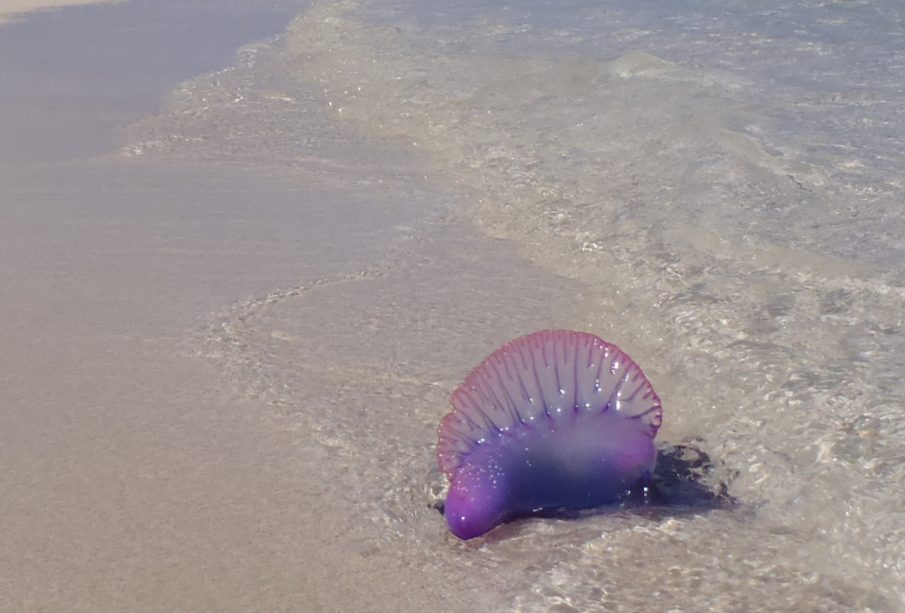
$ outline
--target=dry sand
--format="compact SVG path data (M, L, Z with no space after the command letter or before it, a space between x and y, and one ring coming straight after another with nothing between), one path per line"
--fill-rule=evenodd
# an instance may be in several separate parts
M5 0L0 6L0 25L7 23L19 17L23 14L28 12L61 8L71 6L88 4L100 2L116 2L121 0Z

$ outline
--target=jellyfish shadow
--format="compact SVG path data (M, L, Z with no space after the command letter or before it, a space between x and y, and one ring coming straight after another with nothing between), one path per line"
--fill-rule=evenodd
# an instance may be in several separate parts
M672 510L676 513L736 508L740 502L729 493L729 482L734 475L725 470L724 466L712 459L710 455L690 442L658 448L657 464L652 474L643 478L624 495L619 504L628 509L661 509L665 511ZM718 477L721 472L724 478Z

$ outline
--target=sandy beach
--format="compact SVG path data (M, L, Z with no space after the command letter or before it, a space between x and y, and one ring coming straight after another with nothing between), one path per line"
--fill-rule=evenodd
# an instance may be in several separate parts
M118 123L85 139L78 124L46 141L39 133L48 116L34 118L35 133L27 133L33 109L42 107L41 89L31 89L32 103L9 106L3 120L20 127L18 143L5 142L0 203L0 257L2 332L0 363L0 442L2 538L0 608L5 611L331 610L317 586L331 584L348 594L347 608L375 609L355 585L390 572L378 561L352 557L331 543L347 528L338 523L320 524L322 509L309 503L323 487L309 467L321 460L312 447L300 445L241 397L221 371L199 356L213 316L238 301L297 283L307 275L328 274L347 261L372 257L380 227L353 198L215 168L123 159L115 142L128 117L147 111L139 104L120 112L119 76L106 83L94 76L98 64L74 62L65 68L67 83L85 83L65 92L70 103L56 118L82 117L89 130L113 109ZM24 21L7 27L52 39L60 24ZM23 92L31 68L8 69L4 90ZM209 70L233 62L232 52L215 54ZM160 101L175 85L152 80ZM313 226L305 221L309 215L334 222ZM341 568L337 581L323 574ZM34 145L23 159L15 151ZM103 13L96 28L116 27L103 21ZM248 41L262 35L252 28Z
M416 512L418 530L447 542L446 528L426 496L437 420L446 410L448 393L475 354L529 329L566 321L569 303L539 300L525 279L551 287L544 274L525 265L503 244L479 238L466 225L442 219L454 197L423 185L423 165L408 154L368 142L315 118L308 133L330 135L324 145L307 149L292 172L260 158L250 166L205 162L206 154L176 157L147 155L154 142L129 142L127 128L177 87L166 69L143 76L138 88L159 98L119 98L131 53L126 47L108 81L95 63L54 59L72 104L58 105L54 87L22 88L34 78L34 68L6 53L9 101L3 120L18 137L2 147L0 214L2 353L0 357L0 449L2 610L116 611L213 610L351 611L424 610L443 602L445 611L472 610L481 593L458 593L442 565L415 570L392 538L374 527L392 519L374 512L373 498L405 492L406 504L387 507L392 514ZM324 420L329 411L390 423L399 419L394 446L362 441L348 447L352 429L333 437L325 432L348 418ZM66 27L66 16L54 21L24 21L6 27L26 42ZM377 444L383 468L362 456L344 485L322 473ZM100 12L89 27L114 29L121 12L154 10L138 2ZM484 314L500 310L502 286L521 302L520 314L505 321ZM279 367L242 353L250 333L256 350L274 342ZM210 54L210 70L234 61L230 55ZM457 279L444 294L431 289L436 278ZM398 465L416 454L417 471ZM484 338L481 349L470 349L475 334ZM294 395L288 402L272 395L287 390ZM262 371L283 370L276 380ZM63 130L46 131L48 119Z
M0 24L2 24L18 18L22 18L25 13L36 11L56 9L71 6L90 4L100 2L114 2L120 0L12 0L4 2L0 9Z
M0 232L0 611L684 611L902 611L903 385L905 284L900 161L904 136L900 12L894 0L867 3L732 2L725 12L703 3L575 2L567 12L550 3L383 0L133 0L67 8L60 2L6 2L0 15ZM506 341L536 330L561 327L592 332L620 346L643 368L663 402L665 420L656 440L669 476L694 478L696 496L647 507L617 505L580 518L526 518L464 543L451 535L438 508L445 482L436 465L437 424L449 409L449 397L472 367Z

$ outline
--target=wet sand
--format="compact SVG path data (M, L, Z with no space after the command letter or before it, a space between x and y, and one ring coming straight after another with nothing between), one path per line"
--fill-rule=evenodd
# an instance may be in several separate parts
M323 610L313 585L325 581L322 568L345 569L337 583L348 587L381 573L378 562L357 561L328 547L339 526L320 527L321 509L308 503L322 486L306 466L318 458L269 424L251 402L237 396L217 368L199 356L193 341L209 315L233 303L298 279L313 267L328 272L332 262L366 258L380 247L380 231L352 198L279 184L232 170L130 160L118 155L118 129L160 101L181 75L159 71L145 77L142 91L155 90L158 98L125 105L117 97L123 80L102 81L89 57L82 65L66 65L57 118L69 128L45 140L47 115L25 103L45 92L29 88L41 69L25 63L3 74L24 102L5 108L4 121L21 126L14 140L4 139L0 205L0 320L0 492L1 610ZM27 21L8 26L7 49L37 33L53 37L54 25ZM213 40L208 69L233 61ZM331 209L333 223L307 224L306 218ZM102 32L118 15L110 9L94 25ZM346 604L369 608L359 589ZM66 63L65 48L51 54L62 68ZM252 28L243 35L253 40L262 29ZM53 92L46 92L46 107L53 107ZM132 79L134 66L119 65ZM151 22L138 36L155 29Z
M485 595L458 590L440 553L433 568L418 567L390 543L416 530L440 546L449 540L441 517L425 503L426 474L432 465L435 423L445 411L448 393L476 358L513 335L567 320L569 287L555 300L538 297L528 279L547 279L521 264L504 243L477 238L466 225L442 220L449 196L430 193L382 196L374 184L417 185L416 166L376 149L367 163L319 157L287 178L238 166L124 154L123 133L130 123L165 106L165 97L186 75L229 65L234 47L274 30L298 6L288 2L266 11L237 2L211 7L135 2L72 15L13 23L0 32L4 112L0 122L12 135L0 148L0 348L0 582L0 609L13 611L332 610L472 610ZM366 474L348 473L367 486L405 497L385 506L404 520L402 533L381 530L387 520L366 501L324 478L322 467L369 448L332 444L309 413L338 401L343 412L370 408L369 419L399 420L398 450L406 457L417 455L419 470L397 475L365 458ZM74 27L99 36L96 46L45 45L42 63L21 60L42 41L58 40ZM207 25L225 12L224 23L248 23L224 39L223 30L185 28L186 18ZM510 287L521 309L507 315L493 290ZM313 302L297 303L307 286L326 280L331 287ZM436 278L451 282L444 293L430 293ZM155 42L152 53L135 44L146 36ZM190 67L163 60L192 55ZM263 351L273 363L242 358ZM432 220L433 234L416 230Z
M268 406L236 394L224 373L198 355L194 339L205 336L205 317L233 302L300 278L316 259L320 273L330 269L329 242L343 244L342 262L351 254L367 255L371 247L347 239L356 231L344 222L318 228L319 239L299 234L301 217L326 204L356 218L357 205L220 172L102 161L4 176L3 222L0 234L3 335L0 362L0 434L3 593L2 610L334 610L374 610L371 599L398 600L385 592L405 589L383 562L343 550L344 538L356 516L331 509L315 467L324 460L316 447L300 444L290 432L274 425Z

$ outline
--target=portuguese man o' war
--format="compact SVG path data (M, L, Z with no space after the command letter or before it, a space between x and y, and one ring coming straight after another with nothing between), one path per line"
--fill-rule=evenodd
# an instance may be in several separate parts
M629 488L652 474L657 454L653 441L663 418L660 400L640 368L616 346L588 333L548 329L509 342L476 367L452 396L453 410L442 420L439 428L438 463L450 482L444 512L450 531L462 540L476 537L518 516L541 511L588 509L617 501Z

